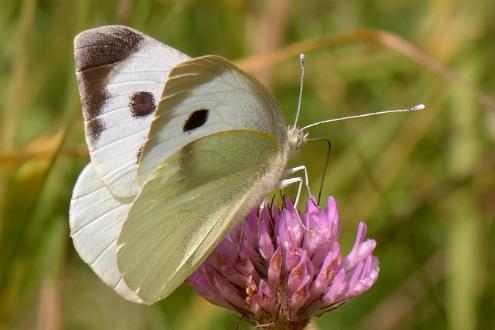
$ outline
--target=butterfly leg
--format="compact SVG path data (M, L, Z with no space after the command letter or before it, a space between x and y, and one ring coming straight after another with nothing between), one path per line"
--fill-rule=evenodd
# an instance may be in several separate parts
M284 179L280 181L279 187L282 188L284 188L292 184L297 183L298 185L298 189L296 197L294 204L294 207L296 207L298 203L301 193L303 181L303 178L301 177L294 177L292 178Z
M284 171L284 176L292 175L293 174L302 171L304 172L304 183L307 189L309 196L313 196L310 190L309 183L308 173L307 169L305 165L301 165L293 168L288 169Z
M294 204L294 208L296 208L298 204L302 188L303 182L303 178L301 177L294 177L292 178L284 179L280 181L280 187L283 188L295 183L298 183L298 190ZM309 228L305 225L300 217L298 212L296 212L299 224L301 225L301 227L308 231L313 232L314 232L314 230L310 228Z

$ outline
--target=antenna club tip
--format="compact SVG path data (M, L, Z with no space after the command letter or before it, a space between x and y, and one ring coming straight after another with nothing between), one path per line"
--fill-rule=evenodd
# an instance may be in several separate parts
M427 107L423 104L419 104L414 106L410 109L414 111L419 110L423 110Z
M304 63L305 57L304 53L301 53L300 56L300 62L303 63Z

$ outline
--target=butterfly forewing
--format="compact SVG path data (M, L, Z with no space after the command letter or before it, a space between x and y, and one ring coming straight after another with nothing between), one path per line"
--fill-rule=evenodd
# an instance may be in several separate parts
M270 134L283 146L286 142L286 127L274 99L266 89L253 78L238 69L228 61L218 56L204 56L179 64L171 72L150 129L149 135L143 151L143 157L140 162L138 172L140 184L144 184L151 173L162 161L179 150L185 145L197 139L217 132L244 129L261 131Z
M136 194L138 190L136 168L140 152L148 133L151 120L171 68L177 64L189 59L189 57L139 32L124 26L107 26L84 31L75 38L75 53L76 71L83 108L86 136L92 162L96 172L114 195L125 197Z

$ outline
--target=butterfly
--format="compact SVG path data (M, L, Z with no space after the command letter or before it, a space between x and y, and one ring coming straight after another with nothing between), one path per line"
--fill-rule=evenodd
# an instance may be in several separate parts
M192 58L140 32L126 26L104 26L81 32L74 40L76 73L82 105L86 140L90 155L90 162L79 175L72 194L69 213L70 233L77 252L102 280L124 298L134 302L150 304L166 297L194 271L224 237L232 227L244 218L250 210L259 205L267 194L281 186L308 181L305 166L285 170L289 157L308 140L304 129L315 125L309 125L301 129L286 124L272 95L261 83L222 57L211 55ZM285 173L293 173L304 170L305 176L282 179Z
M86 137L91 160L81 173L74 188L70 206L70 229L76 250L102 280L128 300L150 304L167 296L193 272L233 226L262 201L265 195L279 186L289 155L303 142L305 134L295 129L288 129L273 97L262 84L222 57L210 55L193 59L133 29L122 26L105 26L81 32L75 39L75 65L82 105Z

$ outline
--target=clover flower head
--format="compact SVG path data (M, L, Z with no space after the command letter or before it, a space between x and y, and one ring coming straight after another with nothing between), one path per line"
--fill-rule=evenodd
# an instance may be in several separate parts
M273 205L251 211L242 223L235 227L200 267L187 280L198 293L214 304L237 311L248 321L264 329L303 329L313 315L318 315L338 307L369 289L377 280L379 269L377 256L371 255L377 243L371 239L366 239L366 226L364 222L359 223L355 242L349 254L343 257L339 241L339 217L335 200L329 196L327 208L319 208L312 197L307 202L306 212L298 212L289 199L284 199L284 206L280 209Z

